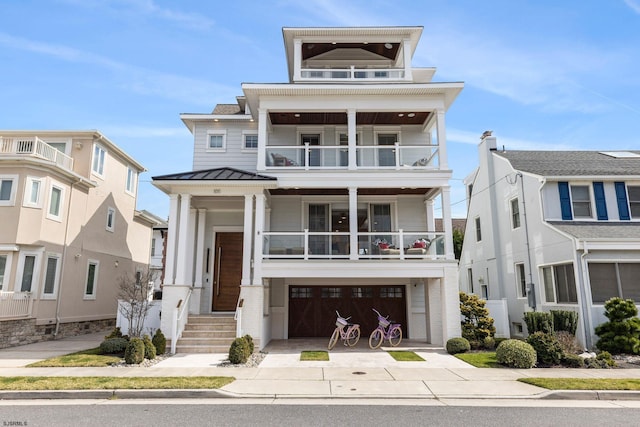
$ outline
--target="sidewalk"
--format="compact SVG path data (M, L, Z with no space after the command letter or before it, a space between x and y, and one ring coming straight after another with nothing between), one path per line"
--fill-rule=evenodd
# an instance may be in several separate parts
M412 350L424 358L426 362L396 362L386 351L369 349L365 344L350 348L338 347L330 352L330 362L300 362L300 350L320 350L325 341L313 340L275 341L265 349L268 353L258 367L217 367L227 354L177 354L149 367L63 368L25 368L33 361L95 347L103 340L103 333L0 350L0 376L105 376L122 377L141 376L145 377L178 376L233 376L237 380L218 390L146 390L86 391L0 392L1 399L29 398L107 398L116 395L121 398L162 397L168 398L189 397L313 398L498 399L551 399L610 400L629 399L640 400L640 392L558 391L554 392L519 382L517 378L530 377L602 378L640 378L640 369L483 369L475 368L449 355L441 348L409 341L403 343L403 349Z

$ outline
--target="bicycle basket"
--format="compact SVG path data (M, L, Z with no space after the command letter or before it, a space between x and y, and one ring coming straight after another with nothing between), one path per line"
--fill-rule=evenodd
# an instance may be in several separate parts
M379 325L383 327L384 328L388 327L390 324L390 322L385 318L381 316L378 316L378 319Z
M335 324L336 324L337 327L342 327L348 325L348 321L345 319L341 317L338 317Z

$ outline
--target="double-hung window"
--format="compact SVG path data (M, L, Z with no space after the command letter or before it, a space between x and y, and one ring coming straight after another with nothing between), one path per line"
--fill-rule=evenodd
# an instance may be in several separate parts
M571 185L571 198L573 214L573 218L593 218L591 203L590 189L588 185Z
M631 218L636 219L640 219L640 186L627 186L628 197L629 205L631 216Z
M208 132L207 137L207 151L220 152L226 150L226 131L211 131L213 132Z
M551 266L546 266L542 268L542 279L544 284L545 296L545 302L552 303L577 304L577 292L576 288L573 264L569 263Z
M95 144L93 149L92 172L96 175L103 177L105 170L106 150L99 145Z
M511 211L512 229L516 229L520 227L520 221L519 202L517 198L511 200L510 205L511 203Z
M0 206L13 206L15 203L15 196L17 185L17 181L18 177L14 175L0 175Z
M257 149L258 147L258 135L255 133L244 133L243 131L243 149L245 150L249 150L253 151Z
M127 168L127 173L125 189L126 192L132 195L134 194L135 185L137 173L136 174L135 170L130 167Z

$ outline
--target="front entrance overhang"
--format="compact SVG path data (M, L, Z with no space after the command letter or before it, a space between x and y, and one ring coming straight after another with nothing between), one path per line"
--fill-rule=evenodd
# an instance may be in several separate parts
M347 260L339 262L312 260L308 261L262 260L262 273L264 278L286 278L290 277L309 278L397 278L401 277L410 278L441 278L445 276L445 268L457 265L455 261L440 260L431 262L414 262L410 260L397 261L391 260L363 261L351 261Z

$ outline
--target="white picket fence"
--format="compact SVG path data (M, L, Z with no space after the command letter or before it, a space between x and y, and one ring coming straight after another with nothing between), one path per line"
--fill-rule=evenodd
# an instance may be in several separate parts
M31 314L33 299L30 292L14 292L0 291L0 318L6 319L7 318L12 318L29 317Z

